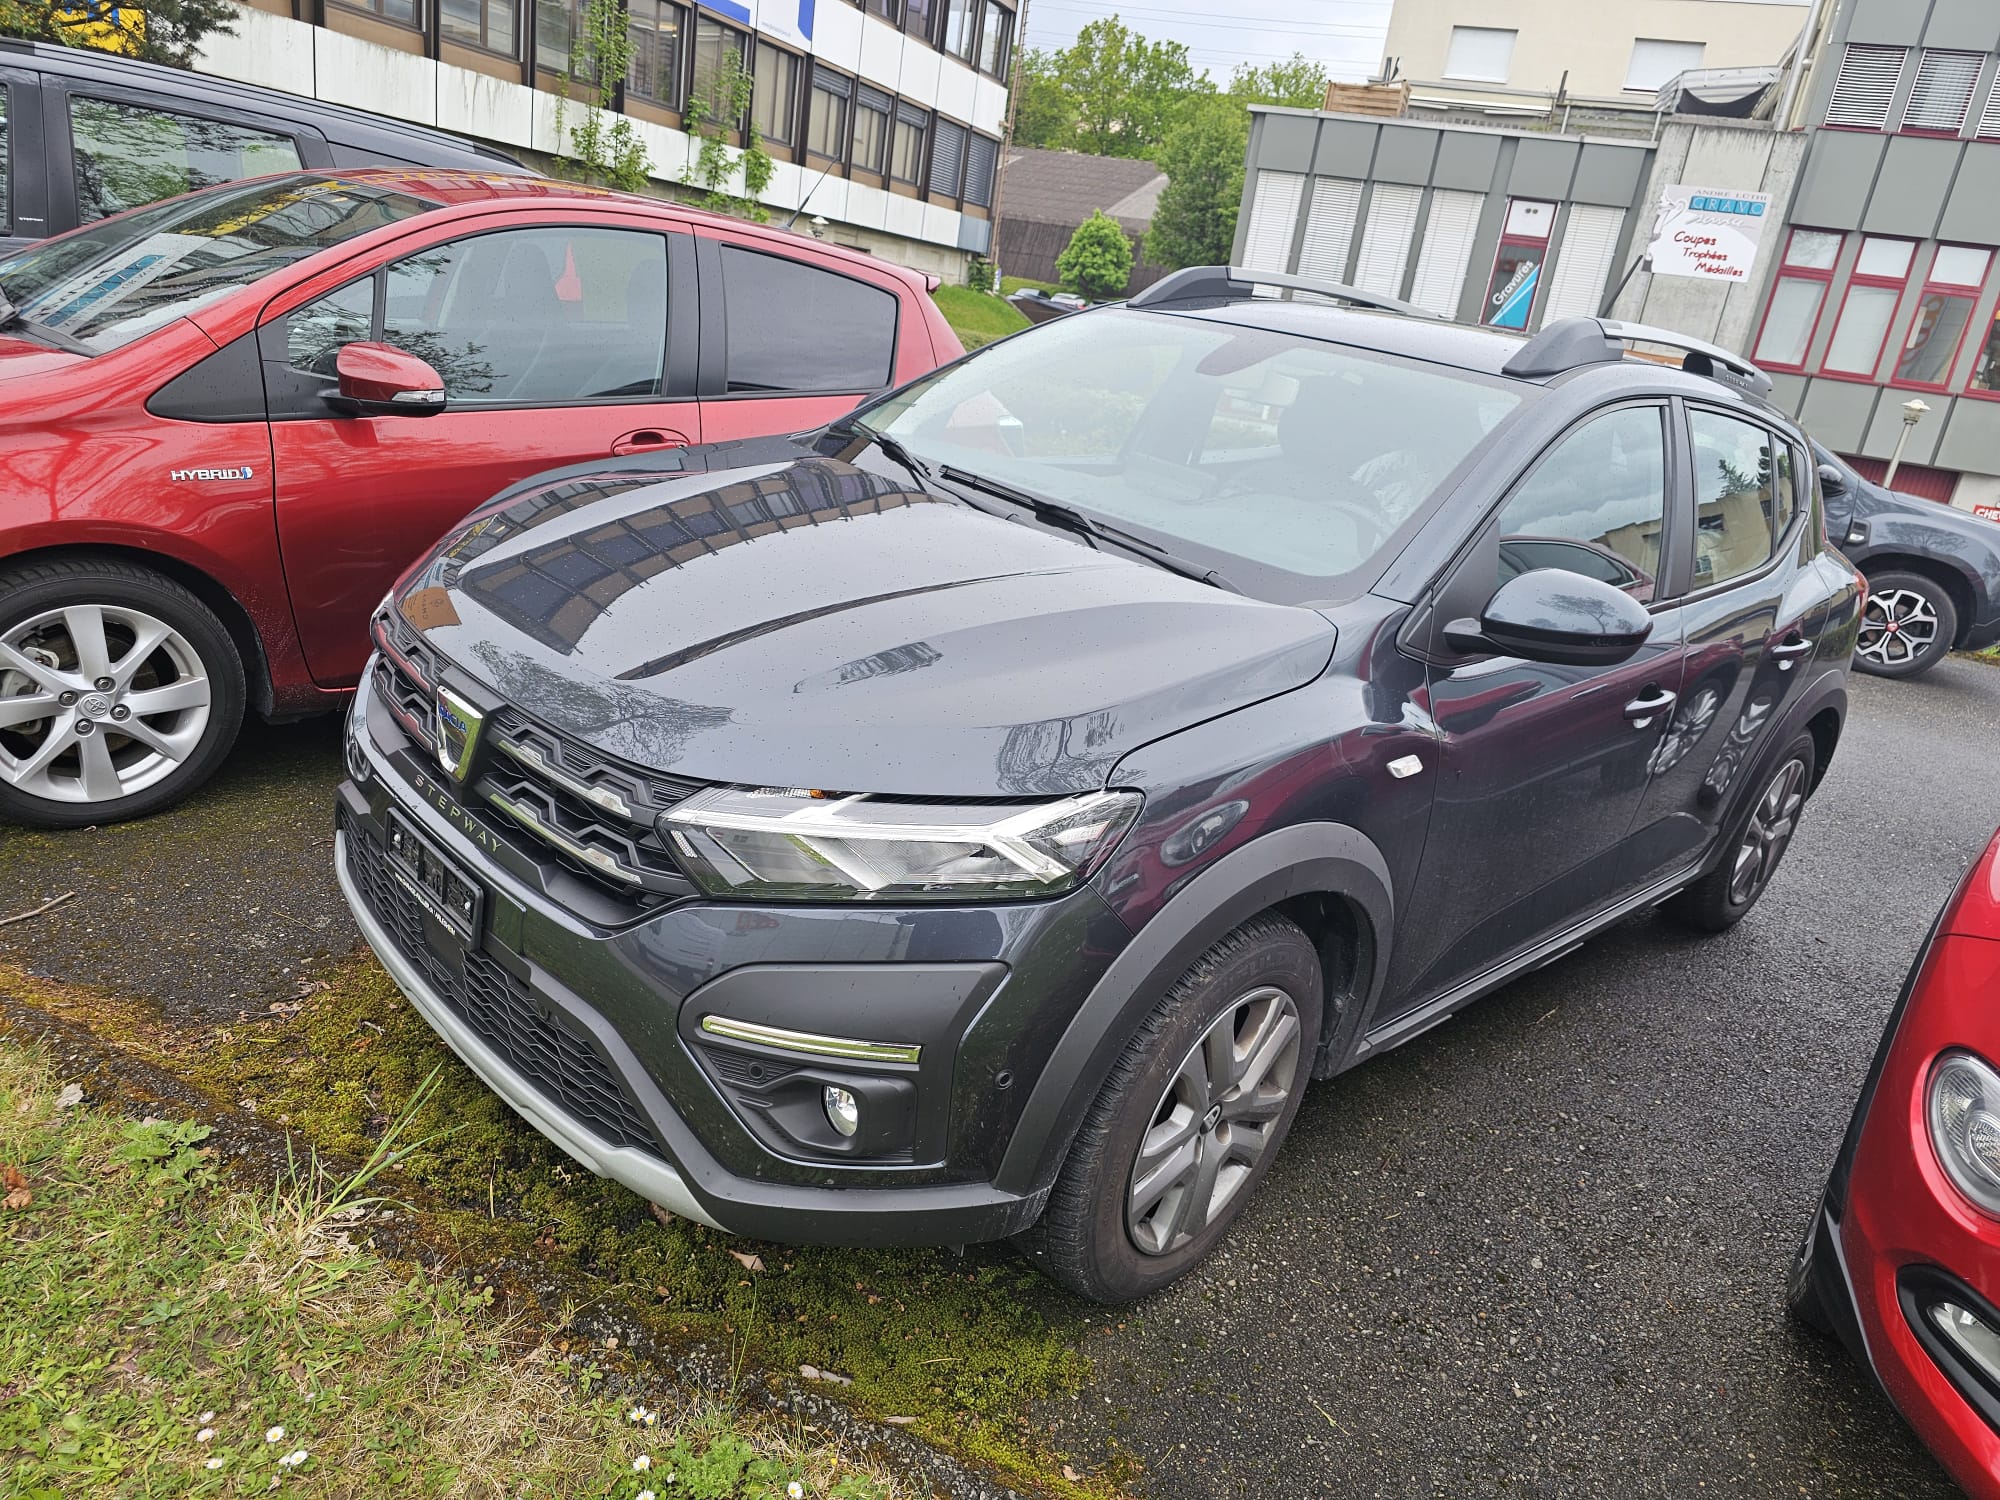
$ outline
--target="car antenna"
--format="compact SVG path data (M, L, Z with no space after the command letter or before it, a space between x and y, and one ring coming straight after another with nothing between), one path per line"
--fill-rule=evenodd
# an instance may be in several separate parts
M788 231L795 225L798 218L809 204L811 198L833 169L831 163L816 181L783 227Z

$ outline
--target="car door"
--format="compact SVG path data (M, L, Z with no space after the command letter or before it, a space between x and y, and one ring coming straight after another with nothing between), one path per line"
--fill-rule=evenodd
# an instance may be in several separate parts
M1830 604L1824 580L1813 565L1818 539L1811 535L1813 466L1808 451L1752 417L1690 404L1684 414L1694 507L1689 590L1674 612L1687 652L1683 691L1654 757L1654 774L1629 843L1645 874L1664 874L1689 862L1718 836L1776 726L1782 722L1827 620Z
M778 252L766 242L707 232L698 235L704 335L700 373L703 429L708 441L802 431L828 423L895 382L899 363L898 339L923 330L902 328L901 299L886 284Z
M1475 976L1633 885L1623 842L1647 790L1652 753L1681 685L1682 653L1674 607L1661 596L1673 562L1670 498L1682 480L1666 402L1636 402L1599 410L1571 428L1518 480L1434 597L1427 692L1437 738L1436 793L1430 829L1408 913L1399 913L1387 1018L1413 1010L1462 980ZM1656 622L1651 638L1626 662L1604 667L1557 665L1499 656L1461 657L1442 644L1443 624L1476 615L1506 578L1543 567L1595 576L1648 605Z
M0 63L0 254L5 254L47 235L46 176L39 84L36 73Z
M686 234L665 225L608 219L589 223L517 224L432 242L265 322L258 337L270 405L278 532L298 630L312 676L326 687L354 682L367 654L366 617L398 574L463 516L501 488L545 468L621 453L650 451L700 440L700 413L693 395L692 339L685 361L668 355L693 310L668 301L677 276L693 283ZM439 372L448 397L443 411L423 416L343 416L326 404L340 347L373 337L420 356Z

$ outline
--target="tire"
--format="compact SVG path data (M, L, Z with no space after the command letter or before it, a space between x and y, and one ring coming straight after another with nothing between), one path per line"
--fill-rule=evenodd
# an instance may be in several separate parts
M1282 1144L1310 1075L1324 1004L1320 963L1313 944L1296 924L1281 917L1261 915L1229 934L1192 965L1135 1033L1079 1129L1040 1222L1016 1241L1032 1262L1058 1284L1101 1304L1127 1303L1171 1284L1206 1256L1244 1207ZM1239 1072L1245 1061L1234 1054L1247 1044L1250 1060L1270 1054L1256 1092L1244 1096L1240 1080L1218 1089L1212 1081L1218 1073ZM1145 1175L1157 1189L1133 1208L1130 1201L1148 1139L1160 1164ZM1282 1075L1285 1084L1275 1096L1266 1088ZM1207 1066L1227 1048L1224 1068ZM1209 1183L1206 1210L1197 1185Z
M1815 1267L1817 1240L1823 1217L1822 1201L1815 1200L1813 1215L1787 1273L1785 1295L1787 1311L1797 1323L1824 1337L1836 1337L1837 1333L1827 1313L1819 1285Z
M142 567L110 558L31 563L0 570L0 819L42 828L74 828L126 820L172 806L210 778L236 740L245 705L244 669L234 641L213 613L181 584Z
M1958 611L1946 589L1927 576L1913 572L1889 571L1868 576L1869 595L1853 662L1856 671L1893 679L1911 679L1931 669L1951 651L1959 633Z
M1811 734L1801 732L1782 752L1759 793L1735 825L1726 853L1715 868L1672 898L1664 909L1682 923L1702 932L1721 933L1733 927L1753 908L1774 875L1793 836L1813 783L1817 749Z

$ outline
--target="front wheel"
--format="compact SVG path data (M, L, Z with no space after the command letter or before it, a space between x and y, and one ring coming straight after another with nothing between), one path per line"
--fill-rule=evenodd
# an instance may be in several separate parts
M1301 928L1285 918L1264 915L1237 929L1191 965L1128 1044L1079 1131L1041 1221L1018 1241L1031 1260L1053 1280L1102 1304L1127 1302L1167 1286L1204 1258L1243 1209L1287 1134L1311 1070L1324 1002L1318 953Z
M1857 671L1901 680L1918 676L1932 668L1950 652L1958 633L1958 613L1948 592L1936 582L1921 574L1897 571L1872 575L1853 662Z
M211 776L234 741L244 710L245 688L240 654L226 629L197 597L177 583L141 567L107 559L31 563L0 571L0 818L49 829L111 823L153 812L178 801Z
M1810 733L1801 733L1787 746L1737 834L1727 854L1712 871L1674 897L1666 909L1685 924L1704 932L1719 933L1730 929L1746 915L1767 888L1793 838L1811 788L1816 764L1816 745Z

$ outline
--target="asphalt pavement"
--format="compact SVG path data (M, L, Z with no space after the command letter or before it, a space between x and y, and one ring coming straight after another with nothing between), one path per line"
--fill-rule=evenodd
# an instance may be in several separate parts
M1755 912L1730 935L1700 940L1655 917L1638 917L1393 1054L1314 1090L1260 1196L1214 1258L1175 1290L1104 1321L1088 1343L1100 1373L1089 1390L1040 1414L1073 1454L1137 1456L1139 1492L1156 1500L1230 1496L1948 1496L1956 1492L1891 1410L1841 1352L1791 1328L1782 1313L1782 1280L1902 976L1945 894L2000 820L2000 668L1955 659L1912 685L1856 678L1845 740L1779 875ZM330 788L339 775L337 724L327 720L254 731L213 785L183 808L137 825L50 836L0 828L0 916L76 891L49 914L0 929L0 959L219 1020L287 998L300 972L355 942L331 875Z

